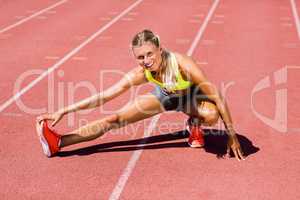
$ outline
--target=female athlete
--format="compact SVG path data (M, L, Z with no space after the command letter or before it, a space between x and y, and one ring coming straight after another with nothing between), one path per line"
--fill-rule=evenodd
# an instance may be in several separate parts
M63 147L82 142L93 140L101 136L110 130L124 126L153 116L165 111L174 110L183 112L189 116L187 123L187 129L189 132L188 144L192 147L204 147L203 132L200 125L210 126L215 124L220 116L224 123L229 137L227 147L227 153L229 156L231 150L239 161L245 159L239 142L234 129L232 120L226 103L214 85L210 83L194 60L188 56L170 51L162 47L160 43L159 37L149 30L143 30L135 35L131 44L132 51L138 65L129 72L117 83L106 90L83 100L79 102L61 109L54 113L41 115L37 119L37 130L45 155L49 157L53 156ZM133 86L137 86L148 82L152 82L157 86L150 94L138 96L131 105L127 106L119 112L88 124L67 134L61 135L58 134L48 127L47 120L52 121L52 126L58 123L64 115L83 109L88 109L98 107L120 95Z

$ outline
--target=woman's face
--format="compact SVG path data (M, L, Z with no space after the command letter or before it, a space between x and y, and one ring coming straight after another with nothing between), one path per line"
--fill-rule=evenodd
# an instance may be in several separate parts
M155 45L150 42L147 42L142 45L142 46L133 48L133 53L139 65L151 71L153 71L158 72L162 61L162 52L161 48L157 48Z

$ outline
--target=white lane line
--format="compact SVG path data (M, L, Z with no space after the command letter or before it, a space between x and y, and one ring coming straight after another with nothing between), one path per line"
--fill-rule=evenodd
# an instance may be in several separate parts
M133 21L134 19L129 17L126 17L122 18L122 21Z
M60 58L57 56L46 56L45 59L48 60L58 60Z
M44 14L56 14L58 12L56 11L52 10L54 11L51 10L49 11L48 11Z
M186 38L179 38L175 40L175 43L178 44L189 44L190 43L190 39Z
M290 21L292 19L289 17L281 17L280 20L283 21Z
M195 41L192 45L190 49L189 49L187 53L188 55L192 55L192 52L193 54L195 47L196 49L196 46L201 38L205 29L206 29L208 22L211 18L219 2L219 0L215 0L210 10L198 32L196 36Z
M21 15L23 16L19 15L14 17L17 19L24 19L26 16Z
M144 0L137 0L136 2L131 5L117 16L115 17L109 22L92 35L86 40L77 47L64 56L64 57L55 64L42 73L42 74L23 88L12 97L0 106L0 112L1 112L19 98L43 79L48 76L48 74L52 73L53 71L64 63L83 48L84 47L92 41L107 29L115 23L121 18L129 12L135 7L143 1Z
M112 19L109 17L101 17L100 20L104 21L108 21Z
M0 30L0 34L5 32L13 28L22 24L39 15L45 13L43 12L47 12L47 11L56 7L62 4L67 2L69 0L63 0L61 1L60 1L56 3L55 4L50 6L35 13L26 18L23 19L7 27Z
M26 13L30 13L31 14L37 12L34 10L27 10Z
M205 14L201 13L199 14L192 15L194 16L192 17L201 18L205 16Z
M189 23L193 23L200 24L201 22L201 20L199 19L192 19L188 20Z
M224 18L225 16L221 14L217 14L219 15L215 15L215 18Z
M21 117L24 115L21 113L15 113L10 112L6 113L2 113L3 116L14 117Z
M293 14L295 22L296 27L299 40L300 40L300 25L299 16L298 14L296 5L295 0L290 0Z
M136 12L131 12L127 14L130 16L136 16L140 13Z
M224 21L220 21L214 20L216 21L212 21L213 24L224 24Z
M199 62L201 61L197 61L195 62L199 65L207 65L209 63L204 61Z
M112 36L101 36L97 38L97 41L109 40L112 39Z
M116 11L111 11L107 14L112 15L117 15L119 13Z
M143 151L143 149L139 149L141 150L134 151L134 152L131 157L127 164L127 165L120 177L114 189L109 198L109 200L118 200L127 182L127 181L131 174L133 170ZM143 136L145 139L145 137L149 137L156 126L156 124L160 116L161 115L157 115L153 117L148 128L145 132ZM145 144L141 143L137 146L141 146Z
M281 26L286 27L293 27L293 23L281 23Z
M43 20L47 19L47 17L45 16L39 16L37 17L36 18L36 19Z
M85 57L75 56L77 57L73 57L72 60L80 61L84 61L88 59L89 58Z
M214 40L203 40L202 43L204 45L212 45L216 44L216 41Z
M126 167L122 173L109 198L109 200L118 200L131 174L134 169L136 164L140 157L143 151L143 149L142 149L135 151L132 155ZM200 28L189 49L187 53L188 57L192 55L205 30L207 26L207 24L215 10L219 2L219 0L215 0L205 20L206 23L203 23ZM154 116L151 120L150 124L148 128L144 133L144 137L147 137L151 135L151 133L156 125L156 124L160 117L160 113L159 115ZM143 146L143 143L139 144Z

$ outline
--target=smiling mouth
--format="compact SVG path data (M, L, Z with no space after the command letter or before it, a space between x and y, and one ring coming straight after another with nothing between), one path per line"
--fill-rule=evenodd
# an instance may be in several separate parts
M151 68L153 65L153 63L149 63L151 64L145 64L143 65L147 68Z

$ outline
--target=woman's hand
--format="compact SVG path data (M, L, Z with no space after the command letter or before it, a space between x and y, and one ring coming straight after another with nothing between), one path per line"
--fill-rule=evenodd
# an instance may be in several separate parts
M231 134L233 135L229 135L229 137L227 145L227 156L230 157L230 150L232 150L234 154L234 155L238 160L239 162L242 158L242 160L245 160L245 158L239 142L237 137L236 134Z
M50 114L49 113L45 114L42 115L37 117L37 122L40 123L44 120L48 120L52 121L52 122L51 126L55 126L62 118L64 115L64 113L62 112L58 112L60 111Z

